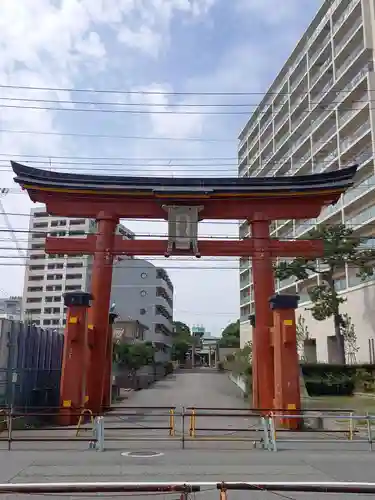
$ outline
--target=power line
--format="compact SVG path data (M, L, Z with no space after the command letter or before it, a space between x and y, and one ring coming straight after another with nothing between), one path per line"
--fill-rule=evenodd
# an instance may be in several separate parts
M185 137L169 137L163 136L159 137L155 136L135 136L99 134L95 134L72 132L45 131L27 130L23 130L1 129L0 133L9 133L29 135L63 136L76 137L99 138L110 139L133 140L137 140L154 141L159 140L164 141L189 142L223 143L231 143L238 142L238 139L213 138Z
M6 105L0 104L0 108L7 109L39 110L48 111L78 112L88 112L95 113L99 112L104 113L118 114L141 115L157 114L166 115L249 115L249 111L206 111L208 112L201 111L165 110L161 111L143 110L130 110L116 109L76 108L52 107L33 106L11 105Z
M240 222L232 221L226 222L222 220L215 220L211 221L209 220L199 221L199 224L222 224L226 225L231 224L239 226ZM127 220L131 222L154 222L152 223L169 222L165 219L161 220L155 219L131 218L127 218L129 219L122 218L122 220ZM9 216L18 216L31 218L34 214L27 213L9 212L5 212ZM83 219L83 217L76 217L76 219ZM60 219L65 217L57 217ZM71 219L71 216L66 218ZM49 216L52 218L55 216Z
M200 107L204 108L219 107L251 107L258 106L258 103L164 103L130 102L119 102L97 101L84 101L70 100L48 99L27 98L11 97L0 97L0 101L36 102L40 103L65 104L72 105L70 104L87 105L120 106L135 107L135 106L146 107L166 108L172 107L185 108Z
M90 160L127 161L133 162L134 161L142 161L146 162L153 161L177 162L184 161L194 162L196 161L200 162L207 161L213 162L222 161L238 160L237 156L231 157L181 157L183 158L173 157L121 157L105 156L101 157L95 156L66 156L44 155L29 154L7 153L0 152L0 157L4 156L8 158L18 157L27 158L38 158L50 160L60 159L65 160Z
M154 111L151 109L146 110L134 109L113 109L91 108L62 107L52 106L38 106L30 105L26 106L17 104L11 105L0 104L0 108L7 109L39 110L46 111L78 112L101 113L140 115L221 115L250 115L255 111L250 109L245 111L198 111L170 110L166 109L161 111ZM325 105L319 106L319 110L334 111L339 103L334 102L329 105ZM340 108L340 111L346 112L355 110L356 108L351 107L349 108ZM364 109L372 101L368 99L362 108L358 108L358 112ZM308 109L300 112L300 114L311 114L312 110ZM275 116L279 111L268 114L270 117ZM318 103L311 103L312 107L318 104ZM331 105L335 106L332 108L328 107ZM365 101L356 101L360 103ZM268 111L260 112L261 113L265 113ZM168 108L167 104L164 108Z
M178 91L144 90L103 89L94 89L66 87L45 87L3 84L0 87L1 88L24 90L53 91L63 92L90 93L116 94L119 95L123 94L134 95L142 95L183 96L262 96L262 97L274 95L278 95L283 96L292 94L292 92L261 92L217 91ZM335 94L343 92L352 92L350 89L338 91L334 90L327 91Z

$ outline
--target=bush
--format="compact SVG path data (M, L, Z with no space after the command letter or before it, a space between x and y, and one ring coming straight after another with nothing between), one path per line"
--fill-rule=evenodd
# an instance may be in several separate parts
M173 363L170 361L169 361L165 363L164 367L165 371L165 375L167 375L173 373L174 369Z
M310 397L325 396L352 396L354 389L355 385L353 381L339 381L335 382L328 379L315 380L311 379L312 380L306 380L305 383L306 389Z

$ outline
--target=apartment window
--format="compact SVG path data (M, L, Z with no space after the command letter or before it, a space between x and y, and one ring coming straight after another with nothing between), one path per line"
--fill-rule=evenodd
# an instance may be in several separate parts
M47 280L62 280L63 276L62 274L50 274L52 275L47 275Z
M46 291L62 291L62 285L49 285L47 286L46 287Z
M48 217L48 214L45 212L36 212L33 214L34 218Z
M46 303L59 302L61 301L61 297L59 296L47 296L46 295L45 300Z
M32 286L27 288L27 292L43 292L43 286Z
M67 266L66 267L70 269L75 268L81 268L83 267L83 263L81 262L79 263L67 263Z
M26 315L38 314L42 314L40 313L42 312L40 308L38 309L30 308L32 309L26 309L25 311Z
M26 302L29 303L39 303L43 300L42 299L41 297L34 297L30 298L27 298Z
M38 275L36 276L29 276L29 281L43 281L43 277L44 279L43 275Z
M64 254L49 254L49 259L62 258L66 257L65 256Z
M46 237L46 233L44 232L45 233L41 232L43 233L34 232L32 235L32 238L35 239L44 238Z
M81 286L79 285L66 285L65 287L65 291L70 291L81 290Z
M31 245L31 249L34 250L43 250L45 247L44 243L38 244L34 243Z
M51 227L66 226L67 221L65 220L53 220L51 223Z
M71 227L73 225L80 225L85 224L85 219L74 219L70 220L70 222Z
M32 271L40 270L44 270L44 265L30 265L29 268Z
M45 255L37 254L31 254L29 257L30 260L43 260L45 259Z
M64 268L64 264L62 263L56 263L51 264L48 264L48 270L55 269L62 269Z
M37 222L33 224L33 228L38 229L43 228L47 228L48 226L48 222Z
M56 307L52 309L53 314L59 314L60 312L60 308L56 308Z
M59 325L59 320L57 319L52 319L52 325Z
M82 279L82 274L67 274L66 277L67 280L76 279Z
M66 231L52 231L51 233L50 231L50 236L57 237L62 237L66 236Z
M51 325L51 321L50 319L47 319L43 320L43 325L44 325L46 326Z

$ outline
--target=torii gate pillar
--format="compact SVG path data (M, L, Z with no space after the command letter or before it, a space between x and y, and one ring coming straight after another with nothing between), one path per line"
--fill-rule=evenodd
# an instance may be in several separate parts
M273 315L269 305L269 299L274 293L274 277L272 260L272 256L270 250L270 221L264 218L263 214L255 214L252 219L251 224L252 238L254 242L254 254L252 260L252 266L254 289L255 310L256 320L253 330L253 354L252 358L253 368L253 407L259 409L268 411L273 408L274 388L274 361L273 348L271 338L271 329L273 322Z
M119 221L114 215L101 212L97 215L98 229L95 246L91 289L94 301L93 306L89 312L89 323L91 327L90 335L91 335L90 341L91 349L88 373L87 387L88 397L88 406L94 414L99 414L102 409L102 403L104 396L106 379L105 374L107 370L109 352L108 345L109 343L108 338L110 329L108 324L112 278L112 269L114 253L114 245L116 228ZM105 398L107 401L107 393Z

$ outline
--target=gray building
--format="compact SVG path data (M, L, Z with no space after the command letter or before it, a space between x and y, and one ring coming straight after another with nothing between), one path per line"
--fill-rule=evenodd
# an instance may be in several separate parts
M119 321L135 320L148 327L143 340L153 342L157 350L155 357L156 361L168 361L171 356L173 329L173 285L166 271L143 259L124 259L114 264L111 300L116 306L116 311L119 315Z
M0 318L2 319L21 320L22 302L22 297L17 296L13 297L14 296L6 298L0 298Z

